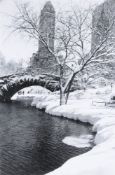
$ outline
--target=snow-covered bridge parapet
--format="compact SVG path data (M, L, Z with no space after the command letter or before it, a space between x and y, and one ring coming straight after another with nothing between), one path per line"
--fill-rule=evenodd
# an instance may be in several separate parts
M15 93L24 88L27 87L34 85L38 85L44 87L49 90L53 92L54 91L59 90L59 77L57 76L45 74L41 74L43 75L33 76L28 76L26 75L22 76L18 75L18 76L13 75L9 76L0 77L0 101L6 102L11 101L11 98Z

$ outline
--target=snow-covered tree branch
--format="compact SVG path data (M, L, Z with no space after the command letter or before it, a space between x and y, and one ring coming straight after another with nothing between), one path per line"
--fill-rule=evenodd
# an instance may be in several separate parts
M96 28L92 27L92 12L91 8L86 10L75 10L73 9L65 14L61 13L57 16L56 20L55 43L55 50L52 50L49 46L45 38L41 34L39 30L39 16L31 10L27 4L21 4L23 5L17 6L18 10L18 16L14 17L14 21L13 25L14 31L22 32L26 34L31 38L41 42L46 47L49 52L54 58L59 68L60 83L60 104L67 103L72 84L75 78L82 72L88 71L88 72L92 71L92 66L98 69L101 65L101 69L105 65L113 62L114 48L113 44L111 40L112 36L111 33L111 29L114 23L114 18L110 21L108 26L106 26L106 29L101 26L101 30L104 30L104 37L100 39L99 43L94 46L96 47L91 48L91 42L92 32L98 32L98 36L102 36ZM96 74L96 72L93 73Z

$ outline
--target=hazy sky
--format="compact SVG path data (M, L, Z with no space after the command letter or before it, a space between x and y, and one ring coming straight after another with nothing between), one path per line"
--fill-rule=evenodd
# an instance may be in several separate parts
M30 2L31 6L33 6L38 12L39 13L41 9L47 0L0 0L0 50L7 60L11 60L12 59L17 60L22 59L22 58L26 60L30 58L28 57L31 57L32 53L36 51L37 50L37 46L36 45L33 41L27 40L27 38L23 38L23 36L18 34L10 34L10 31L7 26L11 23L11 18L7 15L15 15L16 13L16 11L15 2L19 3L26 2ZM91 5L103 2L105 0L51 0L51 1L55 8L57 12L58 11L64 8L68 9L71 5L71 3L74 7L74 8L78 6L88 6L89 4Z

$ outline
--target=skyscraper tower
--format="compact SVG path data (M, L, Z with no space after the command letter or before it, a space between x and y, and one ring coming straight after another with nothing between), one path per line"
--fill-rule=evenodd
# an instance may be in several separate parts
M54 43L55 27L55 11L53 6L50 1L47 1L42 10L41 11L40 19L39 28L40 34L46 42L48 45L50 49L54 51ZM39 39L39 53L41 57L43 53L43 57L46 56L44 57L48 56L44 54L44 52L45 50L48 54L48 51L42 42Z
M56 61L52 54L49 52L47 48L42 41L41 38L46 42L49 48L53 51L54 51L55 32L55 10L51 2L49 1L48 0L41 11L39 25L39 34L38 46L39 44L38 50L35 54L34 52L32 56L30 59L30 66L29 70L35 73L39 74L44 73L57 73L58 69L58 67L56 67Z
M53 6L51 2L49 1L47 1L42 10L41 10L39 26L39 32L40 34L38 44L39 42L38 52L33 54L32 58L31 59L31 64L33 69L36 70L37 70L38 73L49 73L54 72L55 67L54 69L55 60L53 56L48 50L47 48L43 43L41 39L42 38L47 44L49 48L53 51L54 51L54 47L55 29L55 11Z
M110 30L111 36L112 34L114 39L115 35L115 25L113 21L115 20L115 0L105 0L101 5L97 6L95 10L94 11L92 19L92 30L93 28L92 33L92 51L94 50L105 37L107 31L109 27L110 26L111 26ZM111 38L112 40L112 37Z
M114 80L115 74L115 58L114 54L105 54L103 56L103 53L106 53L106 49L111 50L111 53L115 50L115 22L114 24L115 18L115 0L105 0L103 3L96 7L96 8L94 11L92 19L92 38L91 49L92 53L96 51L96 48L101 47L100 45L102 42L103 44L104 38L106 42L104 43L106 47L101 48L96 54L97 54L97 56L101 54L104 59L106 58L104 57L108 58L108 64L106 64L106 70L108 70L106 74L106 76L103 74L103 70L102 72L102 76L104 76L107 78L113 78ZM99 66L102 68L104 67L105 69L105 64ZM111 62L109 62L110 57L111 58L114 60Z

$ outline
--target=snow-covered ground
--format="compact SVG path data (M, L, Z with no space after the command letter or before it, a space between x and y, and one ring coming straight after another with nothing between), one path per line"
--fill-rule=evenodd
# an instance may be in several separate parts
M45 109L46 112L52 115L61 116L72 119L77 120L79 120L83 122L88 122L92 124L93 125L93 129L96 133L95 142L96 146L90 151L86 153L68 160L68 161L64 163L61 167L52 172L51 172L46 175L115 175L115 168L114 164L115 160L115 107L107 104L107 106L105 102L108 102L110 99L111 93L114 93L114 89L113 87L113 92L111 92L111 87L106 87L108 88L89 89L84 92L82 91L78 91L71 93L69 101L67 105L65 105L59 106L59 97L58 93L43 93L37 94L37 96L33 99L32 106L36 106L34 107L41 109ZM79 145L80 141L82 143L86 140L82 137L78 139L74 138L64 138L63 142L68 144L72 141L74 145L75 146L79 147L83 144ZM88 145L87 138L85 144Z
M50 91L42 87L38 86L32 86L25 88L21 90L12 97L12 100L18 100L16 101L20 100L19 101L21 100L32 99L38 95L41 94L49 94L50 92Z

